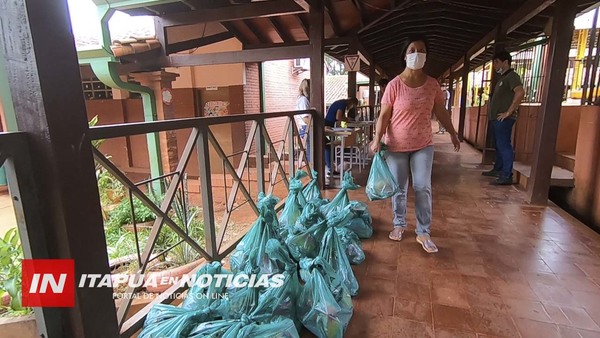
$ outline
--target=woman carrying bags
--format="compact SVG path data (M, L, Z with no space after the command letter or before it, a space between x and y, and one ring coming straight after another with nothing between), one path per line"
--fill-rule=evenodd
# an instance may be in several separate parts
M450 134L456 152L460 150L460 143L444 104L444 97L437 81L423 72L427 53L427 40L423 37L411 37L408 41L402 55L406 64L404 71L388 83L382 100L380 116L377 122L375 136L370 146L374 154L380 151L382 138L385 133L384 143L388 146L385 155L387 164L399 187L399 192L391 198L394 214L393 231L388 235L391 240L400 241L407 227L406 218L407 195L409 174L412 174L417 223L416 228L417 240L426 252L433 253L439 251L430 237L430 229L432 214L431 178L434 152L431 119L432 111Z

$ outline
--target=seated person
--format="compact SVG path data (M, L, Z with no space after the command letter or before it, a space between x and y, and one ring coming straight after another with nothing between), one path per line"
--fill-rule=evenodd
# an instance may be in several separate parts
M355 98L349 98L336 101L330 106L325 117L325 126L331 128L335 127L336 122L342 122L340 121L348 122L347 114L350 110L355 109L358 105L358 100ZM327 175L330 175L333 170L331 163L331 151L329 143L331 141L326 138L325 153L325 161L327 168ZM339 173L334 171L333 174L338 175Z

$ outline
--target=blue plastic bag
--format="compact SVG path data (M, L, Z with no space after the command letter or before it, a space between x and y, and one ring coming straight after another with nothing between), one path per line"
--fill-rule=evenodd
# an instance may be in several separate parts
M303 192L304 195L307 202L309 202L313 200L314 199L322 199L322 197L320 189L318 183L317 175L318 175L317 171L313 170L311 172L312 176L312 180L304 187Z
M320 244L323 236L327 228L325 216L321 213L320 208L327 200L314 199L306 204L301 215L296 224L291 230L286 238L285 243L291 255L296 262L302 258L307 257L313 258L317 256Z
M258 205L259 213L259 217L252 227L236 247L236 251L231 255L230 262L233 272L237 272L242 271L247 268L247 264L250 264L251 269L259 268L261 273L276 273L281 270L274 261L270 260L268 255L265 251L267 242L271 239L281 240L277 231L279 227L277 217L274 208L278 201L277 197L265 196L260 192Z
M389 169L381 151L374 155L366 187L366 193L370 201L387 199L392 197L399 191L399 187Z
M304 259L300 262L302 279L307 283L304 286L298 301L298 313L304 326L319 338L342 337L348 325L353 313L353 304L349 293L346 287L338 277L335 270L323 258L319 257L315 259Z
M211 314L211 308L203 308L198 310L192 311L188 309L166 304L155 304L147 315L142 332L137 336L140 338L185 337L187 337L196 324L215 319Z
M350 172L345 172L343 178L340 191L336 195L330 202L322 207L322 211L328 218L332 212L339 212L343 209L350 204L349 198L347 192L349 190L356 190L360 187L354 183L354 180Z
M267 323L259 323L254 320L251 315L249 316L244 315L243 318L234 320L221 320L203 323L196 326L187 337L192 338L231 338L250 337L273 338L300 338L293 321L291 319L278 317Z
M348 228L344 227L340 227L336 229L340 238L342 245L350 263L354 265L360 264L366 259L365 254L362 248L361 242L357 234Z
M220 285L215 277L209 286L205 287L198 282L202 275L228 274L232 273L223 268L220 262L212 262L203 266L198 270L194 284L188 291L186 297L183 302L182 307L189 310L198 310L213 307L215 310L220 308L223 304L224 300L212 295L216 295L225 293L227 283L221 282ZM221 313L227 310L221 309Z
M279 227L278 232L281 238L285 239L286 238L290 228L295 225L302 212L302 208L306 203L305 198L302 192L303 186L301 179L307 176L306 172L300 170L296 172L294 177L290 179L289 186L289 193L287 199L286 199L284 208L279 219Z
M336 230L337 227L341 227L353 216L348 207L346 208L339 213L333 213L327 224L328 228L324 235L319 253L319 257L328 262L337 273L349 292L352 297L358 294L359 285L351 267L343 245Z

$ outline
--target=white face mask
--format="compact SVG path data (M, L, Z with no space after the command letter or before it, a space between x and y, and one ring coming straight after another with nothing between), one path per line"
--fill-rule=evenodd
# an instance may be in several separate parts
M416 52L415 53L407 54L406 57L406 64L409 69L417 70L423 68L426 61L426 53L422 53Z

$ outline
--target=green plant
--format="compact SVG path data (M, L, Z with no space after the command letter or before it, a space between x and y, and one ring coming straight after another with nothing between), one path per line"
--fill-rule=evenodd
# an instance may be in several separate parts
M173 219L178 226L195 241L201 242L204 237L204 225L202 221L198 219L199 211L197 207L190 207L188 194L185 188L176 193L172 206L173 212ZM175 263L183 265L194 261L200 258L200 254L187 242L182 242L173 248L170 253L170 257ZM170 242L175 243L179 242L181 239L171 228L165 229L171 238ZM184 182L184 187L188 185Z
M200 254L189 244L187 242L183 242L171 249L171 256L174 262L179 265L183 265L194 261L200 258ZM197 213L197 208L191 208L190 217L185 225L184 230L192 239L200 243L204 237L204 223L196 217ZM179 242L180 238L176 233L169 229L173 243Z
M98 116L96 115L88 122L88 126L91 127L95 126L98 122ZM103 139L98 139L100 140L93 140L91 141L92 145L96 148L99 148L100 146L104 141Z
M103 167L101 166L96 169L96 173L100 197L103 205L109 205L121 201L125 198L126 192L125 186L119 181Z
M23 252L18 233L16 228L11 228L0 240L0 295L9 294L11 298L10 306L2 308L11 315L24 315L32 312L31 308L24 308L21 303L22 297L21 285L22 281L21 268L21 264L23 257Z
M122 228L121 226L113 226L106 228L105 232L107 247L107 252L110 259L113 259L126 256L133 254L136 254L135 234ZM138 232L138 237L140 245L140 250L143 250L144 244L148 239L150 231L147 229L140 229Z
M126 224L133 224L132 214L134 214L136 223L141 223L151 221L156 219L155 214L138 199L134 197L133 200L133 211L132 208L132 204L129 199L123 199L116 208L112 211L107 223L109 227L125 225Z

